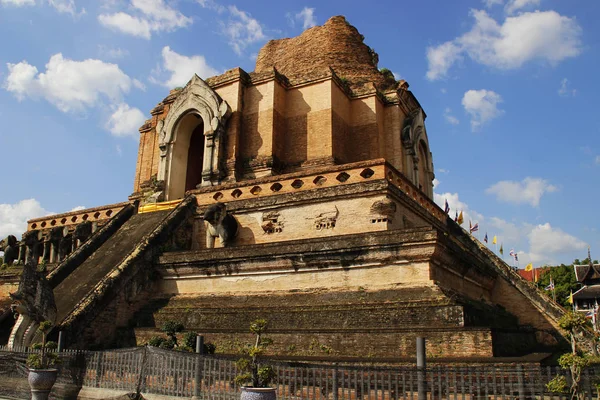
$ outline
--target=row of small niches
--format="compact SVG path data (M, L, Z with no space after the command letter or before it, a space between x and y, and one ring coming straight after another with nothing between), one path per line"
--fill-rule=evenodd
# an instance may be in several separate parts
M367 168L360 172L360 176L364 179L370 179L375 173L371 168ZM319 175L312 180L312 183L317 186L323 185L327 180L326 176ZM341 183L345 182L351 177L347 172L342 172L334 178ZM290 186L295 189L299 189L304 185L304 181L300 179L297 179L292 182ZM279 192L284 186L278 182L274 183L268 188L273 192ZM255 186L250 189L250 193L254 195L258 195L262 192L262 188L259 186ZM232 198L239 198L243 192L239 189L234 189L231 193ZM213 199L217 201L221 200L224 196L222 192L218 192L213 195Z
M39 224L39 228L44 228L49 225L52 227L58 225L56 224L65 225L68 220L66 217L58 221L55 219L51 220L50 222L44 221ZM99 211L93 214L93 219L97 220L103 217L102 212ZM104 214L104 217L110 218L113 213L113 210L107 210ZM70 218L70 222L75 223L79 220L79 216L75 215ZM90 218L89 214L83 214L81 217L81 221L84 222ZM32 229L37 229L38 225L37 223L33 223L31 226Z

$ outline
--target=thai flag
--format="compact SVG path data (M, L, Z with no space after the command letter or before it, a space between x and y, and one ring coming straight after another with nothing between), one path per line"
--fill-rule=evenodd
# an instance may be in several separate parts
M586 312L585 317L588 318L593 318L595 313L595 309L594 311L593 309Z
M488 243L488 237L486 232L484 239L484 242L487 243Z
M450 207L448 202L446 198L445 202L445 206L444 210L446 214L448 214L450 210Z
M474 232L478 231L479 227L478 228L478 223L477 223L471 227L470 230L471 233Z
M553 290L555 289L554 282L551 280L549 285L545 287L545 290Z
M515 255L514 249L511 249L509 253L510 256L514 257Z

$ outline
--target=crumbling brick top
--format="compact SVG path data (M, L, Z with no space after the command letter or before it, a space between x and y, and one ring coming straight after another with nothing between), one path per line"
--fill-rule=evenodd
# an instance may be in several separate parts
M260 51L257 58L255 72L259 73L271 70L275 68L291 80L326 74L331 67L341 79L347 80L352 89L360 89L367 83L372 82L380 90L396 88L397 84L391 73L382 73L377 68L378 56L372 49L363 42L364 37L360 34L356 28L349 24L343 16L336 16L331 18L322 26L317 26L307 30L297 37L269 41Z

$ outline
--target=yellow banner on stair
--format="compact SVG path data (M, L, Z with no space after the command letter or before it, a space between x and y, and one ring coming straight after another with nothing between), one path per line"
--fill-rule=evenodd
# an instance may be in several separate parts
M172 209L176 207L183 200L179 199L180 200L176 200L158 203L152 203L143 205L138 208L138 213L143 213L160 211Z

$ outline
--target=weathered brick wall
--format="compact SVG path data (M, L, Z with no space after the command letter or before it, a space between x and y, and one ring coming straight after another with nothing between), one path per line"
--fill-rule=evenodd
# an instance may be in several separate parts
M388 83L384 76L379 72L372 50L363 42L363 38L356 28L349 24L343 16L331 17L323 26L317 26L309 29L299 36L294 38L274 40L269 41L260 51L257 58L255 72L267 71L274 67L281 73L287 76L313 76L321 74L330 67L334 69L339 76L347 79L351 87L359 87L368 82L372 82L381 87L387 87Z
M356 330L373 329L395 329L420 327L447 328L453 327L460 328L464 324L462 307L449 299L433 286L416 286L402 290L390 289L374 290L356 286L345 290L300 290L293 292L282 290L243 295L243 291L235 290L233 281L230 294L216 294L210 295L203 293L180 295L172 297L160 297L150 302L136 318L142 326L161 326L166 320L179 320L187 327L194 330L203 329L227 331L245 331L250 322L258 318L267 318L275 331L316 331L336 329Z
M339 360L345 358L378 359L406 359L415 357L416 338L420 336L427 336L427 354L429 362L434 362L434 358L446 357L451 358L466 358L493 357L492 338L492 332L488 329L480 328L459 331L455 330L432 331L428 330L407 330L400 332L349 332L345 333L337 332L326 333L318 332L306 332L301 334L273 333L266 335L275 342L268 350L267 356L271 354L302 357L316 357L322 359ZM253 341L253 337L245 333L228 334L224 333L198 332L205 336L205 341L216 345L217 352L227 354L239 354L242 346ZM136 329L135 333L140 343L144 343L153 336L162 334L158 330Z
M348 155L352 162L377 158L379 157L379 134L377 122L376 108L376 104L379 100L374 96L368 98L360 99L352 101L351 106L352 119L351 134L352 151Z
M227 176L226 181L231 181L235 180L235 168L236 162L240 155L241 146L240 141L242 126L242 111L244 96L244 86L241 80L238 79L221 86L216 87L215 90L220 97L228 104L231 109L231 114L228 119L227 126L224 150L225 154L223 158L227 170L226 172ZM239 68L233 70L238 76L242 72Z
M204 334L207 340L215 343L219 353L236 353L239 345L252 338L246 333L250 322L257 318L269 319L269 336L275 340L275 346L271 350L273 354L295 356L399 358L414 355L415 337L419 335L426 336L429 342L428 351L431 357L451 356L460 357L491 356L493 352L490 329L463 328L463 307L451 302L432 286L419 288L373 291L368 290L342 291L301 292L284 294L270 293L247 296L236 294L216 296L180 296L158 299L144 307L136 316L137 324L146 328L134 329L138 344L142 344L152 336L160 334L157 329L166 321L173 320L182 322L187 330Z
M384 108L384 124L386 131L393 133L384 135L385 152L381 155L395 168L400 171L404 171L404 153L401 141L401 136L400 134L405 117L399 105L389 105Z
M261 156L271 156L273 143L273 111L274 81L268 82L246 88L244 95L244 107L243 114L242 133L240 143L240 153L243 160L248 161L253 158Z

